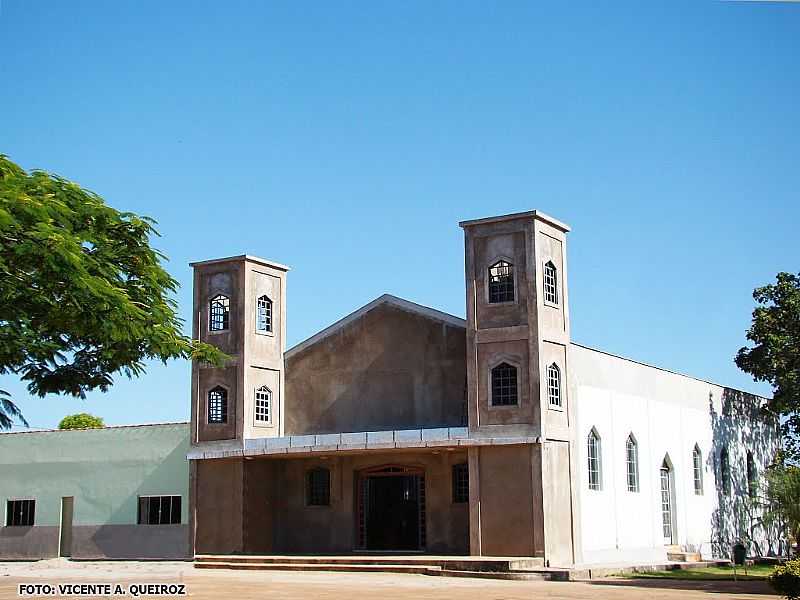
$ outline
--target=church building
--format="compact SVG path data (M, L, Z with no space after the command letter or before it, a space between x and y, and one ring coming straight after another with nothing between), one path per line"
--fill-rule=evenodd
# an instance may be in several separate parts
M285 350L287 266L248 255L194 263L194 337L219 347L232 358L224 367L193 363L191 393L189 527L193 554L320 554L382 552L534 557L544 565L561 566L602 562L728 557L732 544L742 540L762 555L777 551L777 534L762 529L756 515L744 519L759 477L780 446L777 422L765 421L758 410L764 398L576 344L571 340L567 254L568 226L539 211L464 221L466 320L389 295L382 296L292 348Z

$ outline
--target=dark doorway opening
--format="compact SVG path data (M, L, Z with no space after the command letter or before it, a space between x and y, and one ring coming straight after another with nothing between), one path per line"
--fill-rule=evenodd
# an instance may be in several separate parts
M385 467L364 472L359 480L360 546L366 550L383 551L422 551L425 546L425 508L424 475L421 470L404 467Z

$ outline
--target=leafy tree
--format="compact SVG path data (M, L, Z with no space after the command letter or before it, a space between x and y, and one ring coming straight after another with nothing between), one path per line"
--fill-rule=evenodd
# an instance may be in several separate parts
M765 484L765 498L763 515L762 519L765 525L770 528L774 527L782 532L788 531L796 542L800 541L800 467L784 464L780 460L768 468L764 473Z
M766 408L774 414L781 416L781 425L787 459L800 460L800 275L782 272L777 274L777 282L754 290L753 296L758 305L754 310L752 324L747 333L747 338L754 346L740 348L735 360L738 367L753 376L755 380L769 382L773 388L773 396Z
M67 415L59 422L58 429L63 430L98 428L102 428L105 426L102 418L86 413L77 413L79 414Z
M226 357L218 349L183 336L173 294L179 285L160 264L166 258L150 245L150 237L157 234L152 219L118 211L106 204L101 197L61 177L37 170L27 172L0 154L0 374L19 375L32 395L65 394L83 398L89 390L107 391L116 373L139 377L144 371L144 361L151 359L193 358L220 365ZM0 394L0 428L10 428L13 418L26 422L6 391Z

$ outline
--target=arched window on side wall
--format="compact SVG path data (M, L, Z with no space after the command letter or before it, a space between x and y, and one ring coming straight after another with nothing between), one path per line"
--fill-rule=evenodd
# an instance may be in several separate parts
M638 453L638 443L631 432L626 440L626 462L627 484L627 488L629 492L639 492L639 476Z
M729 496L731 493L731 478L729 460L729 456L727 448L723 447L720 453L720 473L722 489L723 493Z
M514 282L514 268L512 264L501 259L489 268L489 295L489 303L494 303L513 302L515 299Z
M544 292L544 298L545 302L556 305L559 303L558 296L558 284L557 269L552 261L547 261L544 266L543 282Z
M227 423L228 412L227 395L227 390L221 386L217 386L208 391L208 424L222 424Z
M267 295L262 295L257 300L256 325L256 330L262 332L273 332L272 307L272 302Z
M694 491L695 495L703 495L703 473L702 454L698 445L696 443L692 455L693 469Z
M554 363L553 363L547 367L547 387L549 403L549 407L562 408L561 378L560 368Z
M750 498L755 498L757 493L758 483L757 476L758 478L755 462L751 451L747 451L747 474L748 494Z
M588 481L590 490L601 490L602 486L602 464L601 441L600 437L596 429L592 428L588 436L587 443L588 469Z
M222 294L218 294L211 299L209 305L209 331L223 331L229 329L230 305L230 301L228 297Z

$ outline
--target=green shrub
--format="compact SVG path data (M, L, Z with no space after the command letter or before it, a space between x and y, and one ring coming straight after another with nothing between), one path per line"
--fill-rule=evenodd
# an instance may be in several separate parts
M768 581L771 586L778 594L783 596L790 600L796 600L800 599L800 559L787 561L784 565L776 567L773 573L769 576Z
M60 421L58 428L62 430L97 428L104 428L104 422L102 418L86 413L80 413L66 416Z

